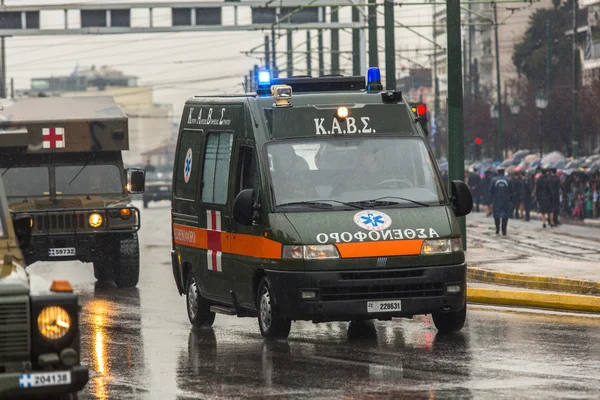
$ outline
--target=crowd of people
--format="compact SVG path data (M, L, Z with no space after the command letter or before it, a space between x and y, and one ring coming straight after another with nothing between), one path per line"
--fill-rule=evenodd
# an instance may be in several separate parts
M498 168L494 171L489 169L481 173L476 169L468 173L466 177L473 196L475 212L485 211L488 216L494 216L496 224L496 234L501 230L505 235L508 219L512 218L530 221L530 213L535 210L540 214L543 228L559 226L562 218L576 219L593 218L600 218L600 174L589 176L582 174L559 175L558 169L538 167L534 174L528 174L522 171L513 171L507 174L504 168Z

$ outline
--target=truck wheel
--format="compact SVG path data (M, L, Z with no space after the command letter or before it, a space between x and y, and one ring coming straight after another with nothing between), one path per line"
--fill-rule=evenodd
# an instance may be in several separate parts
M186 292L186 305L189 321L195 327L210 327L213 325L215 318L215 313L210 311L210 305L208 301L201 296L196 279L192 270L191 269L187 277Z
M441 313L433 313L432 316L435 325L439 333L446 334L460 331L463 327L465 322L466 316L466 304L463 309L459 311L455 312Z
M144 209L148 208L149 202L150 201L144 198L143 201L143 208L146 208Z
M98 259L93 262L94 276L96 280L101 282L106 281L114 281L114 268L115 262L108 256L104 255Z
M115 284L121 288L126 288L135 287L139 281L139 272L140 268L139 255L139 245L137 233L131 234L131 236L121 239L120 244L119 262L115 269Z
M272 285L268 277L264 276L259 285L257 295L258 320L261 333L263 337L270 339L286 339L289 335L291 327L291 320L281 316L276 307L276 301L272 287Z

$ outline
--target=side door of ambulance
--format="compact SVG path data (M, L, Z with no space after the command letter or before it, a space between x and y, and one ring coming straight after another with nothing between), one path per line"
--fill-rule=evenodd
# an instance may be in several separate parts
M205 250L203 259L200 263L201 275L206 288L205 296L213 300L226 304L233 304L230 292L230 275L231 255L229 251L230 234L232 227L232 220L229 209L234 200L230 196L229 183L233 152L234 130L214 130L208 127L204 140L202 160L202 174L200 187L198 215L199 226L204 228L202 240Z
M255 301L252 290L253 275L256 268L262 265L264 261L261 257L262 235L265 229L262 223L252 226L245 226L232 221L233 226L231 240L232 258L231 263L232 277L232 288L240 305L246 308L255 308ZM250 139L241 138L236 141L234 153L235 155L232 170L231 187L232 193L231 198L234 200L243 189L254 189L256 194L263 196L260 192L261 186L256 148L254 141ZM233 200L230 214L233 215Z

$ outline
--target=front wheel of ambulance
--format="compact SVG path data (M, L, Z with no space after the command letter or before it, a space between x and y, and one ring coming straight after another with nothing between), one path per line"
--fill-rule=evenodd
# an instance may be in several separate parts
M139 254L139 245L137 233L133 233L132 235L122 238L120 242L120 249L119 262L115 271L115 284L121 288L129 288L134 287L138 284L140 267Z
M459 331L463 328L466 318L466 304L463 309L459 311L455 312L441 313L433 313L432 316L435 325L439 333L446 334Z
M291 320L282 317L278 311L277 305L271 283L268 277L264 276L259 285L257 295L258 321L262 336L269 339L286 339L289 335L291 327Z
M210 304L201 296L196 278L192 270L191 269L187 277L186 298L186 305L189 321L194 327L203 328L208 328L213 325L215 318L215 313L210 311Z

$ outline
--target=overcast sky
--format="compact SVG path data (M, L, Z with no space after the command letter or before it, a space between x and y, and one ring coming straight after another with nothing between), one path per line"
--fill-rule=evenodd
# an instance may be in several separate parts
M169 103L174 105L175 115L179 113L184 102L191 95L223 92L228 93L241 91L243 78L255 63L260 64L261 50L254 57L242 54L263 43L264 32L232 32L210 33L198 32L193 33L167 33L122 35L13 37L6 39L7 81L14 77L16 89L26 89L30 87L30 79L36 77L61 76L70 74L77 65L82 67L107 65L140 78L140 84L155 84L154 99L155 103ZM431 24L431 5L397 8L396 20L406 24ZM426 40L404 29L396 29L396 49L431 48ZM41 29L63 27L63 11L42 13ZM432 66L425 55L410 51L399 54L405 58L397 61L398 71L403 65L410 66L412 61L425 66ZM5 0L5 5L92 3L99 1ZM132 26L148 26L148 13L144 10L132 10ZM170 11L154 9L154 26L170 25ZM299 46L299 50L305 50L306 32L294 32L294 46ZM351 50L351 34L343 31L340 35L341 50ZM342 55L341 66L350 74L352 65L350 55ZM250 24L250 12L239 11L238 24ZM223 24L233 24L233 13L225 8L223 16ZM79 26L78 12L70 12L69 25ZM340 22L350 21L350 8L340 11ZM296 67L306 69L306 62L304 56L296 56ZM284 36L278 43L278 51L285 51L286 41ZM425 37L431 37L431 28L418 29ZM285 57L280 57L278 63L281 69L285 69ZM379 30L379 40L383 45L383 30ZM316 30L311 47L316 50ZM329 47L329 35L325 34L325 46ZM189 83L189 80L208 79L202 82ZM316 53L312 68L317 67ZM329 64L329 55L326 55L326 69ZM383 53L379 64L384 65Z

